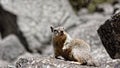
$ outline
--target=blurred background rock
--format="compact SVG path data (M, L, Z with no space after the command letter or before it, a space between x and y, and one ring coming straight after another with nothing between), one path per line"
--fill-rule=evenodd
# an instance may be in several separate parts
M97 31L97 30L101 24L103 24L106 20L110 18L113 13L115 13L116 10L120 8L120 1L118 0L0 0L0 4L3 11L4 10L11 13L11 14L16 15L16 18L12 17L8 18L0 11L0 26L1 36L5 35L6 38L6 34L2 34L2 32L7 33L7 35L14 34L18 37L19 40L14 40L18 43L14 44L10 44L4 43L2 46L2 39L3 41L6 40L2 37L0 38L2 38L0 42L0 47L3 47L3 49L0 53L1 54L7 54L7 52L5 51L12 52L11 50L12 50L17 53L10 53L14 55L13 56L9 55L10 54L4 56L2 59L0 56L0 59L5 61L5 64L7 64L6 62L10 63L9 62L17 60L17 58L23 55L27 56L26 55L26 52L28 56L32 55L31 56L35 54L40 55L44 55L48 56L53 55L53 50L51 42L52 41L51 38L50 25L57 26L61 26L65 27L66 31L74 38L80 38L84 40L91 45L91 51L93 56L97 59L101 61L103 61L112 60L104 48L98 36ZM5 25L5 27L4 28L2 23L4 23L3 19L4 20L8 22L7 23L11 22L15 22L11 24L17 24L16 28L13 26L9 27L9 24ZM11 47L13 47L13 50L12 48L7 50L6 46ZM15 20L17 21L10 21L12 20L16 19ZM15 41L10 41L10 43L14 42ZM3 58L5 57L10 57L8 58ZM7 17L10 16L9 14ZM4 16L4 17L2 16L3 14ZM25 38L20 38L23 37Z

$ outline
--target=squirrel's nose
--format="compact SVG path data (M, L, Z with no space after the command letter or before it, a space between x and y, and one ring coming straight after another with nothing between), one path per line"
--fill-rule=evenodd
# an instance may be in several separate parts
M60 31L60 34L63 35L63 31Z
M63 33L63 31L58 31L59 33Z
M59 31L62 33L63 33L63 31Z

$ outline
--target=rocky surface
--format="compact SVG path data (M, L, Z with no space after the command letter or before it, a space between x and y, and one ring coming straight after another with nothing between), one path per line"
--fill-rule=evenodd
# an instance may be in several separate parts
M26 52L25 48L23 46L20 42L17 36L16 36L12 34L8 36L7 35L4 39L0 39L0 68L8 68L9 65L9 68L13 68L14 67L13 64L17 58Z
M17 68L119 68L120 66L120 60L111 60L110 62L110 60L101 64L101 66L97 67L91 66L81 65L73 63L72 63L69 61L67 61L56 59L52 57L40 56L42 57L38 57L26 58L21 58L17 61L15 65L16 65Z
M14 14L14 13L7 11L9 10L4 9L2 5L0 3L0 28L1 38L3 39L7 36L11 34L15 34L23 45L27 51L31 52L32 51L28 48L28 44L25 38L18 25L17 20L17 15Z
M114 5L108 4L103 4L98 6L104 10L104 12L100 13L96 13L90 14L87 9L81 9L78 14L78 16L74 14L74 13L70 5L69 4L68 0L0 0L0 3L3 7L5 9L12 13L16 14L18 19L17 20L18 25L20 29L23 33L29 45L28 49L29 48L34 52L30 54L30 53L27 52L18 40L12 40L6 41L7 43L4 43L4 47L3 45L0 45L0 59L4 61L4 62L8 62L8 67L9 68L15 68L16 65L19 68L25 68L29 67L32 68L36 67L41 68L79 68L79 67L84 68L94 68L89 66L84 66L70 63L69 61L60 60L50 57L50 55L53 55L53 50L51 42L51 38L50 25L57 26L63 26L70 35L71 37L75 38L79 38L84 40L91 45L91 52L94 58L101 62L102 66L99 68L115 68L113 67L119 68L119 60L112 60L109 56L102 44L98 36L97 31L97 30L101 24L103 24L106 20L110 18L112 13L116 7L118 8L120 4L119 3L113 6ZM42 55L47 55L47 57L46 57L40 56L40 53ZM108 7L111 10L109 11L108 12ZM36 57L34 56L39 56L41 57ZM3 55L5 55L4 59L3 56ZM10 62L13 64L9 64ZM7 63L5 63L5 67L6 65ZM22 59L19 58L23 57L22 58ZM8 42L13 42L11 43Z
M26 52L26 51L23 46L15 35L11 35L9 36L4 39L0 41L0 59L10 62L13 62L17 57L21 55L25 52Z
M14 14L18 15L18 24L21 30L24 34L27 39L27 40L29 44L29 48L34 52L38 52L35 50L41 50L43 46L42 46L43 44L45 48L46 47L48 43L49 44L51 39L50 36L51 35L50 30L50 25L54 25L56 26L61 25L66 27L67 28L71 27L72 26L77 25L78 21L76 16L75 16L68 3L68 1L60 0L33 0L35 1L31 0L18 0L20 1L16 0L1 0L1 4L2 4L4 8L10 11L16 13Z
M6 62L8 61L0 60L0 68L5 68L11 63Z

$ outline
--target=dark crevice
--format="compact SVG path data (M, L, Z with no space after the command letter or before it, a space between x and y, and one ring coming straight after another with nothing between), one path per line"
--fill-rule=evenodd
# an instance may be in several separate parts
M29 46L23 34L20 30L17 23L17 16L14 14L10 12L5 10L2 6L1 4L0 6L0 31L2 39L3 39L7 36L11 34L13 34L17 36L22 44L23 44L26 50L31 53L32 52L29 48Z
M71 5L74 11L77 12L82 8L87 8L91 2L93 0L69 0L69 2Z

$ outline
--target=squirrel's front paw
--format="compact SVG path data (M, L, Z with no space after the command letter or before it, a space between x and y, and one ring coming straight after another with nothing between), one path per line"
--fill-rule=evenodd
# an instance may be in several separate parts
M69 43L65 43L62 49L64 51L69 48Z
M62 49L64 51L67 49L64 45Z

